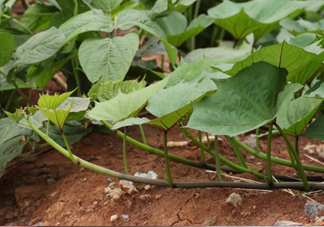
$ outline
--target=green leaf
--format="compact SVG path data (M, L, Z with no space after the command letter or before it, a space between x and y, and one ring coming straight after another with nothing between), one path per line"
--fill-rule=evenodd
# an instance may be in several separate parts
M0 149L0 172L4 173L3 172L5 171L5 167L7 163L22 153L23 148L25 144L21 144L20 141L23 138L20 136L15 138L14 138L7 141L1 144Z
M0 49L0 67L6 64L10 61L11 57L12 54L14 50L15 40L13 35L9 33L2 32L1 34L0 32L0 44L1 42Z
M23 127L22 127L13 120L11 118L7 117L8 118L4 118L0 119L0 146L1 148L1 144L13 138L18 136L25 135L31 137L33 134L33 130Z
M16 88L12 83L8 83L7 80L8 79L0 74L0 91L13 90L17 89ZM33 86L25 84L21 79L17 78L16 79L15 81L17 85L20 88L30 88Z
M78 141L85 135L86 131L86 130L81 124L79 121L69 121L64 124L63 129L64 133L69 144L70 145L71 145ZM60 131L56 126L50 124L49 128L49 132L48 136L61 146L64 147L66 146L62 137L62 135ZM41 131L46 132L46 128L42 128Z
M66 121L79 120L85 115L87 109L88 109L90 102L90 98L76 97L69 97L63 101L57 108L58 109L64 109L66 108L72 104L72 106L70 110L67 118Z
M306 130L306 132L300 136L302 136L307 137L320 140L324 140L324 133L323 129L324 125L324 116L321 117L317 119L311 124L309 126Z
M284 41L283 43L276 45L266 47L259 50L255 52L248 57L242 61L238 62L229 70L226 70L223 72L229 75L234 75L241 70L252 65L254 63L262 61L269 63L277 67L285 68L288 71L287 80L296 83L304 84L311 80L318 72L323 66L322 62L324 59L324 54L322 49L315 43L303 49L289 44Z
M224 135L235 136L249 131L264 125L273 120L282 109L285 108L295 92L302 87L300 84L292 84L286 85L286 79L287 71L273 66L267 63L260 62L240 71L237 75L225 80L215 80L218 89L216 94L207 97L198 103L193 103L194 110L187 127L208 132L214 135Z
M65 100L75 91L73 90L74 91L64 93L60 95L59 96L56 92L54 95L44 94L46 95L41 95L38 101L38 105L40 108L55 109Z
M324 19L314 23L306 20L303 20L301 17L300 19L296 21L289 18L287 18L282 20L281 20L280 24L283 28L287 30L292 34L296 36L300 34L307 33L323 34L324 26Z
M162 13L168 9L168 0L156 0L156 1L153 7L150 12L154 16Z
M138 47L139 43L138 35L131 33L121 37L116 37L112 39L108 38L91 38L84 41L81 45L79 51L79 55L80 63L86 74L89 80L93 83L99 80L103 81L108 80L123 80L129 68L134 57L136 51Z
M299 136L312 118L321 104L323 100L316 99L312 98L308 98L303 96L290 102L285 109L278 114L277 119L277 124L284 129L285 133L294 136Z
M279 27L280 20L287 17L292 18L296 17L302 12L304 7L308 5L307 3L298 1L282 0L273 0L269 1L259 0L255 0L243 3L235 3L227 0L213 8L209 9L208 12L209 17L214 20L214 23L230 32L235 39L238 40L242 39L250 33L254 33L255 41L267 33Z
M138 90L128 94L124 94L120 92L117 96L107 101L100 103L96 103L96 106L87 114L92 118L96 120L106 120L116 122L132 117L136 116L139 112L145 105L149 98L155 94L161 89L165 86L168 81L168 78L166 78L145 88Z
M177 53L175 49L167 42L167 40L166 36L161 28L157 22L155 22L153 18L147 12L139 10L129 9L131 10L126 10L121 12L115 20L116 22L117 20L117 28L119 28L123 30L127 30L134 26L137 26L141 28L150 34L155 36L159 38L163 43L167 51L169 58L171 64L175 64L177 57Z
M34 35L23 44L16 49L15 55L16 59L14 63L14 67L20 66L28 64L33 64L45 60L50 57L56 54L63 44L65 39L63 34L58 30L53 27L52 28Z
M224 63L233 63L241 60L246 58L246 56L238 56L236 57L224 58L208 60L204 57L197 61L193 63L189 64L182 60L176 70L174 71L170 74L170 78L167 86L172 86L178 83L183 80L188 81L192 80L196 78L205 70L208 72L213 72L212 68L209 66Z
M88 4L89 4L97 9L103 10L103 11L107 12L111 12L113 10L121 4L123 0L82 0L85 2Z
M76 16L67 21L63 24L60 26L59 30L65 35L66 39L65 44L72 40L74 38L78 35L85 32L92 31L97 31L110 32L114 30L113 22L111 21L110 17L102 15L94 14L93 10L87 12L83 13Z
M197 35L210 25L212 24L212 20L209 19L203 14L200 15L192 21L191 22L187 28L187 21L186 17L178 12L173 12L173 13L166 17L160 18L162 19L157 19L157 22L161 27L167 36L168 42L173 45L177 47L181 46L185 41L192 37Z
M52 15L51 14L55 12L57 8L53 7L45 6L45 5L38 3L31 5L24 13L23 17L21 18L20 23L24 26L18 26L18 29L22 31L26 31L26 27L27 28L32 31L36 31L47 28L52 17ZM43 14L50 14L48 15L41 15Z
M323 80L321 80L319 81L312 86L305 94L306 97L324 99L324 86L323 82L324 82Z
M146 123L150 121L150 119L143 117L145 118L137 118L131 117L133 118L128 118L120 122L118 122L112 126L114 127L110 128L113 130L116 130L123 127L137 125L141 125Z
M137 81L139 80L134 80L122 81L118 80L120 81L108 81L100 82L100 81L91 88L88 94L88 95L93 101L99 98L100 97L105 100L109 100L113 98L118 95L118 92L123 92L121 93L127 94L143 88L144 88L146 84L145 79L140 82Z

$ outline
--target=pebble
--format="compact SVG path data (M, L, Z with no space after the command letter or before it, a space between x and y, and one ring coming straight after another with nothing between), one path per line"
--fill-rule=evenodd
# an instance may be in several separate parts
M104 193L107 194L111 191L111 187L107 186L109 187L104 188Z
M157 200L161 199L162 195L158 194L160 195L156 195L155 198Z
M109 185L110 188L113 189L115 188L115 182L111 182Z
M302 226L302 224L300 223L289 221L283 221L277 220L276 225L277 226Z
M126 214L127 215L123 214L122 213L122 217L125 219L129 219L129 216Z
M308 215L309 217L314 218L318 216L319 214L319 210L324 211L324 205L320 203L311 201L309 200L307 200L307 201L304 208L304 213Z
M56 179L54 178L50 178L47 180L47 184L52 184L56 183Z
M149 185L145 185L144 188L146 190L148 190L152 187Z
M114 181L110 178L107 178L107 180L111 183Z
M217 216L214 216L207 218L203 224L201 225L204 226L214 226L217 220Z
M86 176L85 178L82 179L83 182L86 182L87 180Z
M110 219L110 222L113 222L117 220L118 219L118 215L112 215Z
M240 205L242 201L242 199L240 195L236 193L232 193L226 200L225 202L228 203L230 203L233 204L236 208L238 203Z
M133 184L133 182L124 180L120 180L119 184L123 190L124 190L129 194L131 195L138 192L138 191Z

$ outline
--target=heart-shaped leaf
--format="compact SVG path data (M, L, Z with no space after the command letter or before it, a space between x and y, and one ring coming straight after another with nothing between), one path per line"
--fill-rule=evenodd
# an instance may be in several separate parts
M311 138L320 140L324 140L324 133L323 129L324 125L324 116L318 118L311 124L310 124L305 133L300 136L302 136Z
M15 42L14 36L12 34L4 32L0 33L0 44L1 42L0 49L0 67L6 64L10 61L12 54L14 50Z
M292 84L286 85L286 79L287 71L263 62L259 62L241 71L236 75L230 78L222 80L215 80L218 89L216 94L207 97L197 103L193 103L194 110L187 127L208 132L214 135L224 135L235 136L249 131L264 125L273 120L282 109L288 104L294 93L302 87L300 84Z

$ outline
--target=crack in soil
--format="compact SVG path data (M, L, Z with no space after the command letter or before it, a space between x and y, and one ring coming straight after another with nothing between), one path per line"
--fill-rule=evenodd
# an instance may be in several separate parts
M180 214L180 213L183 209L189 202L190 200L194 198L195 194L195 191L197 190L194 190L190 197L185 201L183 206L181 206L179 210L176 215L177 215L178 220L171 224L170 226L173 226L178 223L182 221L187 221L191 224L196 224L194 223L188 219L181 219Z

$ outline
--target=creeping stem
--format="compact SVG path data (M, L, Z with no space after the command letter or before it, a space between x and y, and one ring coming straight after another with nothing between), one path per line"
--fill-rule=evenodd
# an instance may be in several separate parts
M128 168L127 157L126 142L126 135L127 131L126 127L124 127L124 131L123 142L123 159L124 163L125 173L128 173Z
M271 162L271 147L272 131L273 126L274 125L270 124L268 133L267 148L267 168L268 184L271 186L273 183L272 179Z
M218 181L222 181L221 171L220 164L219 146L218 137L219 136L215 135L215 160L216 170Z
M169 162L168 152L167 141L167 131L164 131L164 152L165 164L168 181L168 183L172 188L173 186L173 182L170 169Z

